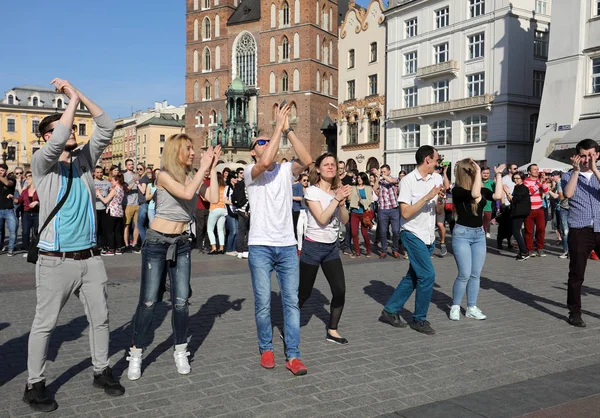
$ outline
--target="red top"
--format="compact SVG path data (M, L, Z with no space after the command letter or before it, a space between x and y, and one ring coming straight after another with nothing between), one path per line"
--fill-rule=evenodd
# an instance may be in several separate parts
M209 210L210 208L210 202L209 202L201 197L203 196L199 196L199 198L197 201L196 209L200 209ZM203 183L205 185L208 187L210 186L210 179L205 179Z
M36 191L35 190L33 196L30 197L29 194L28 189L25 189L21 194L18 199L18 204L22 204L25 212L39 212L39 204L32 208L30 208L30 203L37 202L39 203L39 199Z
M524 180L524 185L528 188L530 193L531 207L532 211L533 210L542 208L542 204L543 196L549 191L549 187L547 183L542 183L537 179L533 179L529 177Z

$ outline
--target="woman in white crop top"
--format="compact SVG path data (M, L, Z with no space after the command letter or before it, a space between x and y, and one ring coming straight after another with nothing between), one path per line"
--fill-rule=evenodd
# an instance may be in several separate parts
M216 182L209 187L203 184L205 173L210 170L216 176L216 165L221 153L220 145L213 150L210 146L202 157L199 171L192 177L194 152L191 138L184 134L172 135L167 141L162 156L162 167L156 182L157 192L156 215L147 232L142 251L142 271L140 297L133 320L133 333L132 344L127 359L129 363L127 375L130 380L138 380L141 376L142 349L152 322L155 305L160 301L165 279L169 275L173 321L174 357L177 370L181 375L190 373L187 348L188 328L188 299L190 292L191 263L190 259L191 247L189 237L185 231L194 209L199 194L212 203L219 201L218 186Z

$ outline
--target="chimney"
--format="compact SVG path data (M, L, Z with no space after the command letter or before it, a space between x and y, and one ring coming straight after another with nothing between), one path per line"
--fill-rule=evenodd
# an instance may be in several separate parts
M161 103L157 101L155 101L154 106L154 110L157 111L161 109Z

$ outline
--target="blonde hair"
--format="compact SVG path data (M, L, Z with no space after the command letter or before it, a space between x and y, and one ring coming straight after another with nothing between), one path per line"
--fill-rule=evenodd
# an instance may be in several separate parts
M182 150L186 148L188 144L193 144L192 139L185 134L175 134L168 138L164 147L162 157L162 166L161 171L167 172L174 179L182 184L185 184L187 178L193 170L193 168L181 162L180 158Z
M477 174L475 166L471 159L467 158L457 162L455 169L455 186L457 186L470 191L472 188L473 183ZM471 210L474 215L477 215L478 204L474 198L471 203ZM454 208L456 208L456 204L453 204Z

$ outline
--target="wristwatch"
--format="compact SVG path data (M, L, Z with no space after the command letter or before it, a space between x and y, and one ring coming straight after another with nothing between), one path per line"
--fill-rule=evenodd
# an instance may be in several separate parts
M294 130L290 127L289 128L283 131L282 133L287 136L289 133L290 132Z

